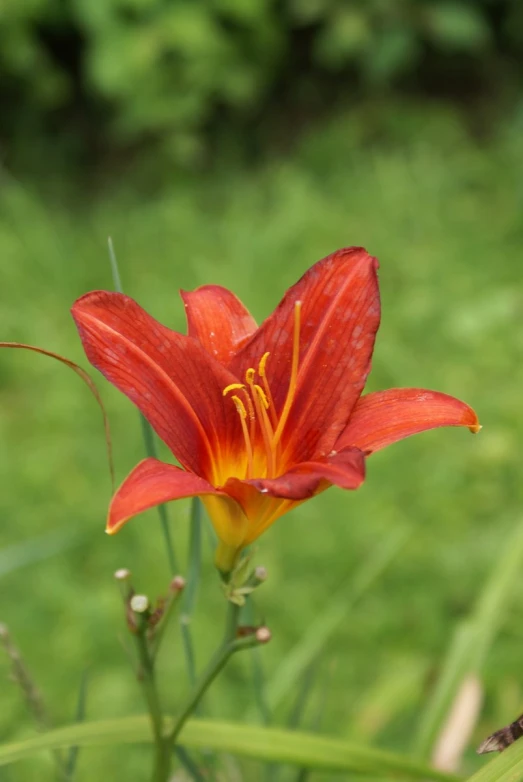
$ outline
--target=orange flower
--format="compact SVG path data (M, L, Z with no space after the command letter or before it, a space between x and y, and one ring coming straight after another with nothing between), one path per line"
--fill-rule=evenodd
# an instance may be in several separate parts
M240 301L226 288L210 285L182 294L188 318L189 335L182 335L158 323L133 300L121 294L99 291L81 297L71 308L88 360L133 401L170 449L181 467L149 458L139 463L118 489L110 504L107 531L114 534L132 517L162 502L198 495L202 498L220 541L215 562L224 573L230 571L242 549L254 541L282 514L332 485L355 490L365 478L365 457L374 451L417 432L444 425L462 425L474 432L480 430L475 412L463 402L442 393L417 389L393 389L361 396L369 370L380 313L376 260L361 248L347 248L318 261L286 294L278 306L259 328Z

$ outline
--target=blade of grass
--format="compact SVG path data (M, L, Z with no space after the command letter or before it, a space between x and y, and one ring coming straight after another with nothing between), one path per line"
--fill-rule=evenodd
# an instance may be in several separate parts
M191 622L199 583L201 568L201 537L202 515L202 502L197 498L193 498L191 506L190 534L188 559L187 582L182 598L182 609L180 617L180 624L189 680L192 687L195 683L196 679L196 670L194 650L191 629Z
M468 782L517 782L523 778L523 741L517 741L510 746L500 754L489 761L477 772L468 778Z
M266 703L272 712L287 697L310 664L314 661L325 647L331 637L351 609L388 566L404 545L410 532L401 530L394 533L375 551L356 573L348 585L346 584L330 599L328 605L310 625L302 637L282 661L266 687Z
M459 782L460 778L431 768L423 763L395 753L349 743L343 740L301 732L269 728L238 723L193 719L185 724L181 738L184 746L196 749L210 747L218 751L227 752L267 762L285 763L320 771L340 772L381 776L393 776L400 779L433 780L437 782ZM152 742L149 716L143 715L103 721L78 724L51 731L43 735L5 745L0 745L0 766L21 760L43 750L56 749L73 745L84 746L108 745L124 743Z
M89 671L86 669L82 674L80 682L75 720L76 723L80 723L85 720ZM79 753L79 749L78 745L73 745L69 750L65 765L65 778L66 782L73 782Z
M479 673L494 640L504 620L510 599L514 591L513 585L519 579L523 562L523 524L520 523L500 553L495 563L490 576L469 618L457 627L443 664L440 677L420 721L414 749L417 756L421 758L428 758L446 719L458 691L466 676Z
M290 730L297 730L302 723L306 708L316 682L319 665L319 661L315 660L305 671L302 677L301 685L299 688L287 720L287 728ZM267 775L268 782L277 782L280 777L282 769L281 765L272 764L266 769ZM301 774L302 769L297 773Z
M265 675L261 655L262 649L257 646L249 651L251 660L252 676L252 684L255 702L262 724L268 726L271 722L272 716L265 697ZM251 595L251 599L247 601L244 609L245 623L250 626L255 625L254 606L254 599Z
M164 538L169 567L171 575L175 575L178 570L174 547L170 530L168 515L165 505L159 505L158 510ZM142 432L146 453L148 457L157 458L157 453L153 430L141 412L140 417ZM108 236L108 248L114 288L118 293L123 293L123 289L112 238Z
M199 769L196 764L184 748L180 746L176 746L174 751L181 764L189 773L195 782L205 782L205 777L201 774Z
M319 661L317 658L306 670L302 677L302 681L287 721L287 727L291 730L297 730L302 723L305 712L308 703L318 676L319 666Z
M320 729L324 714L326 709L327 699L329 691L329 683L332 666L327 666L323 678L323 682L319 689L319 696L316 708L310 723L310 729L313 734L318 734ZM311 769L303 768L297 770L295 782L306 782L309 778L311 773Z

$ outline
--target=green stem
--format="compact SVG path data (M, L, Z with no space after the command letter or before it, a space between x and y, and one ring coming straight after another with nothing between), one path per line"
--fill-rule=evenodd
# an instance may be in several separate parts
M243 648L249 648L258 643L254 635L241 638L236 637L240 607L229 601L224 634L222 642L210 661L207 667L189 696L167 739L169 746L175 744L187 720L195 710L206 691L234 653Z
M145 629L139 628L136 638L140 664L139 679L148 706L155 743L155 762L153 770L152 782L167 782L171 765L171 750L169 742L163 733L163 719L161 706L157 690L154 671L154 664L149 652Z

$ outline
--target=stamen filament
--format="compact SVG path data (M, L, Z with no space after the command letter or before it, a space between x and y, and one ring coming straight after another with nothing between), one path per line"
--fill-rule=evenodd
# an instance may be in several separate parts
M245 406L241 399L237 395L233 395L231 398L235 405L239 415L246 448L247 458L247 478L253 478L253 452L252 443L246 421L247 413Z
M302 301L296 301L294 307L294 326L292 356L291 372L288 390L283 409L273 438L272 447L274 450L280 439L294 400L296 390L299 362L300 326Z
M266 376L266 367L267 361L270 355L270 352L266 352L261 358L258 369L258 374L262 381L266 397L269 403L270 416L273 429L277 427L278 422L273 399L267 377Z
M258 384L253 384L253 396L256 410L259 420L263 438L266 456L267 468L267 477L274 477L275 473L275 452L272 446L272 442L274 434L272 426L267 413L268 401L263 390Z

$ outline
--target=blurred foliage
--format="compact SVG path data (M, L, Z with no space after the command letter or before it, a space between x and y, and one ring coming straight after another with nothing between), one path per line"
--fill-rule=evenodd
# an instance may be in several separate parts
M3 105L0 133L8 159L13 150L26 153L40 137L62 142L59 154L67 162L98 158L100 154L129 153L139 144L162 149L170 159L191 164L208 153L210 140L218 129L264 129L267 115L276 117L283 107L313 116L331 105L334 99L379 95L395 85L429 92L457 93L463 99L478 90L494 97L518 84L523 56L523 7L519 0L268 0L29 0L4 0L0 9L0 100Z

